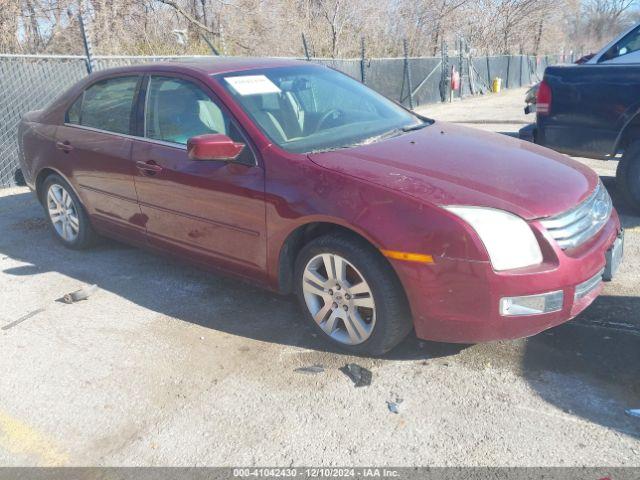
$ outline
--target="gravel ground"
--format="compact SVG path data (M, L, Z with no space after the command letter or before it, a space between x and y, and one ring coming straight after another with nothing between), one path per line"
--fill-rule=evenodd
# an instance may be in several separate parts
M625 415L625 408L640 408L640 219L626 212L623 219L628 231L626 259L615 281L606 285L603 295L576 320L529 339L467 346L423 342L411 337L383 359L353 358L328 349L303 322L295 302L227 278L212 275L149 253L108 241L88 252L69 251L56 244L45 226L42 210L27 189L0 189L0 465L377 465L640 466L640 419ZM498 131L513 132L527 120L521 116L523 90L421 109L434 118L459 121ZM357 389L339 369L351 361L372 370L372 385ZM69 305L58 300L66 293L95 282L101 289L86 301ZM295 372L296 368L322 364L324 371L314 374ZM607 177L611 167L603 162L591 162ZM397 402L399 414L390 412L387 402ZM616 197L617 207L627 212Z

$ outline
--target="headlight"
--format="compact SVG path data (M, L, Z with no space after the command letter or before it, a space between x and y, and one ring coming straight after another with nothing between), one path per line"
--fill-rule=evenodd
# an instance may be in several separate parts
M519 268L538 264L542 262L543 257L538 243L529 225L521 218L508 212L491 208L459 206L449 206L444 208L458 216L470 225L477 233L488 252L494 270L505 270Z

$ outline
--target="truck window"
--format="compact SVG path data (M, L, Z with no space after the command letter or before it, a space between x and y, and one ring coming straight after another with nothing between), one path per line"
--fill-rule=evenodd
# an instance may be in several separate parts
M615 44L601 57L600 61L604 61L609 60L623 56L636 51L640 50L640 26L623 37L620 41Z

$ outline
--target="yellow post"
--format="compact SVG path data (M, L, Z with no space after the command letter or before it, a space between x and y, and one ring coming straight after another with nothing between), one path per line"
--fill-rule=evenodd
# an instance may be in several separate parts
M502 79L499 77L494 77L492 84L492 92L495 93L499 93L501 90Z

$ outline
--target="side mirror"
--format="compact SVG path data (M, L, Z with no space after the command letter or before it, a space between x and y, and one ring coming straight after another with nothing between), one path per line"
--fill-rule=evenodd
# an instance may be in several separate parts
M213 160L232 161L238 158L245 146L244 144L233 142L228 136L221 134L205 134L189 138L187 142L187 150L189 158L196 160Z

